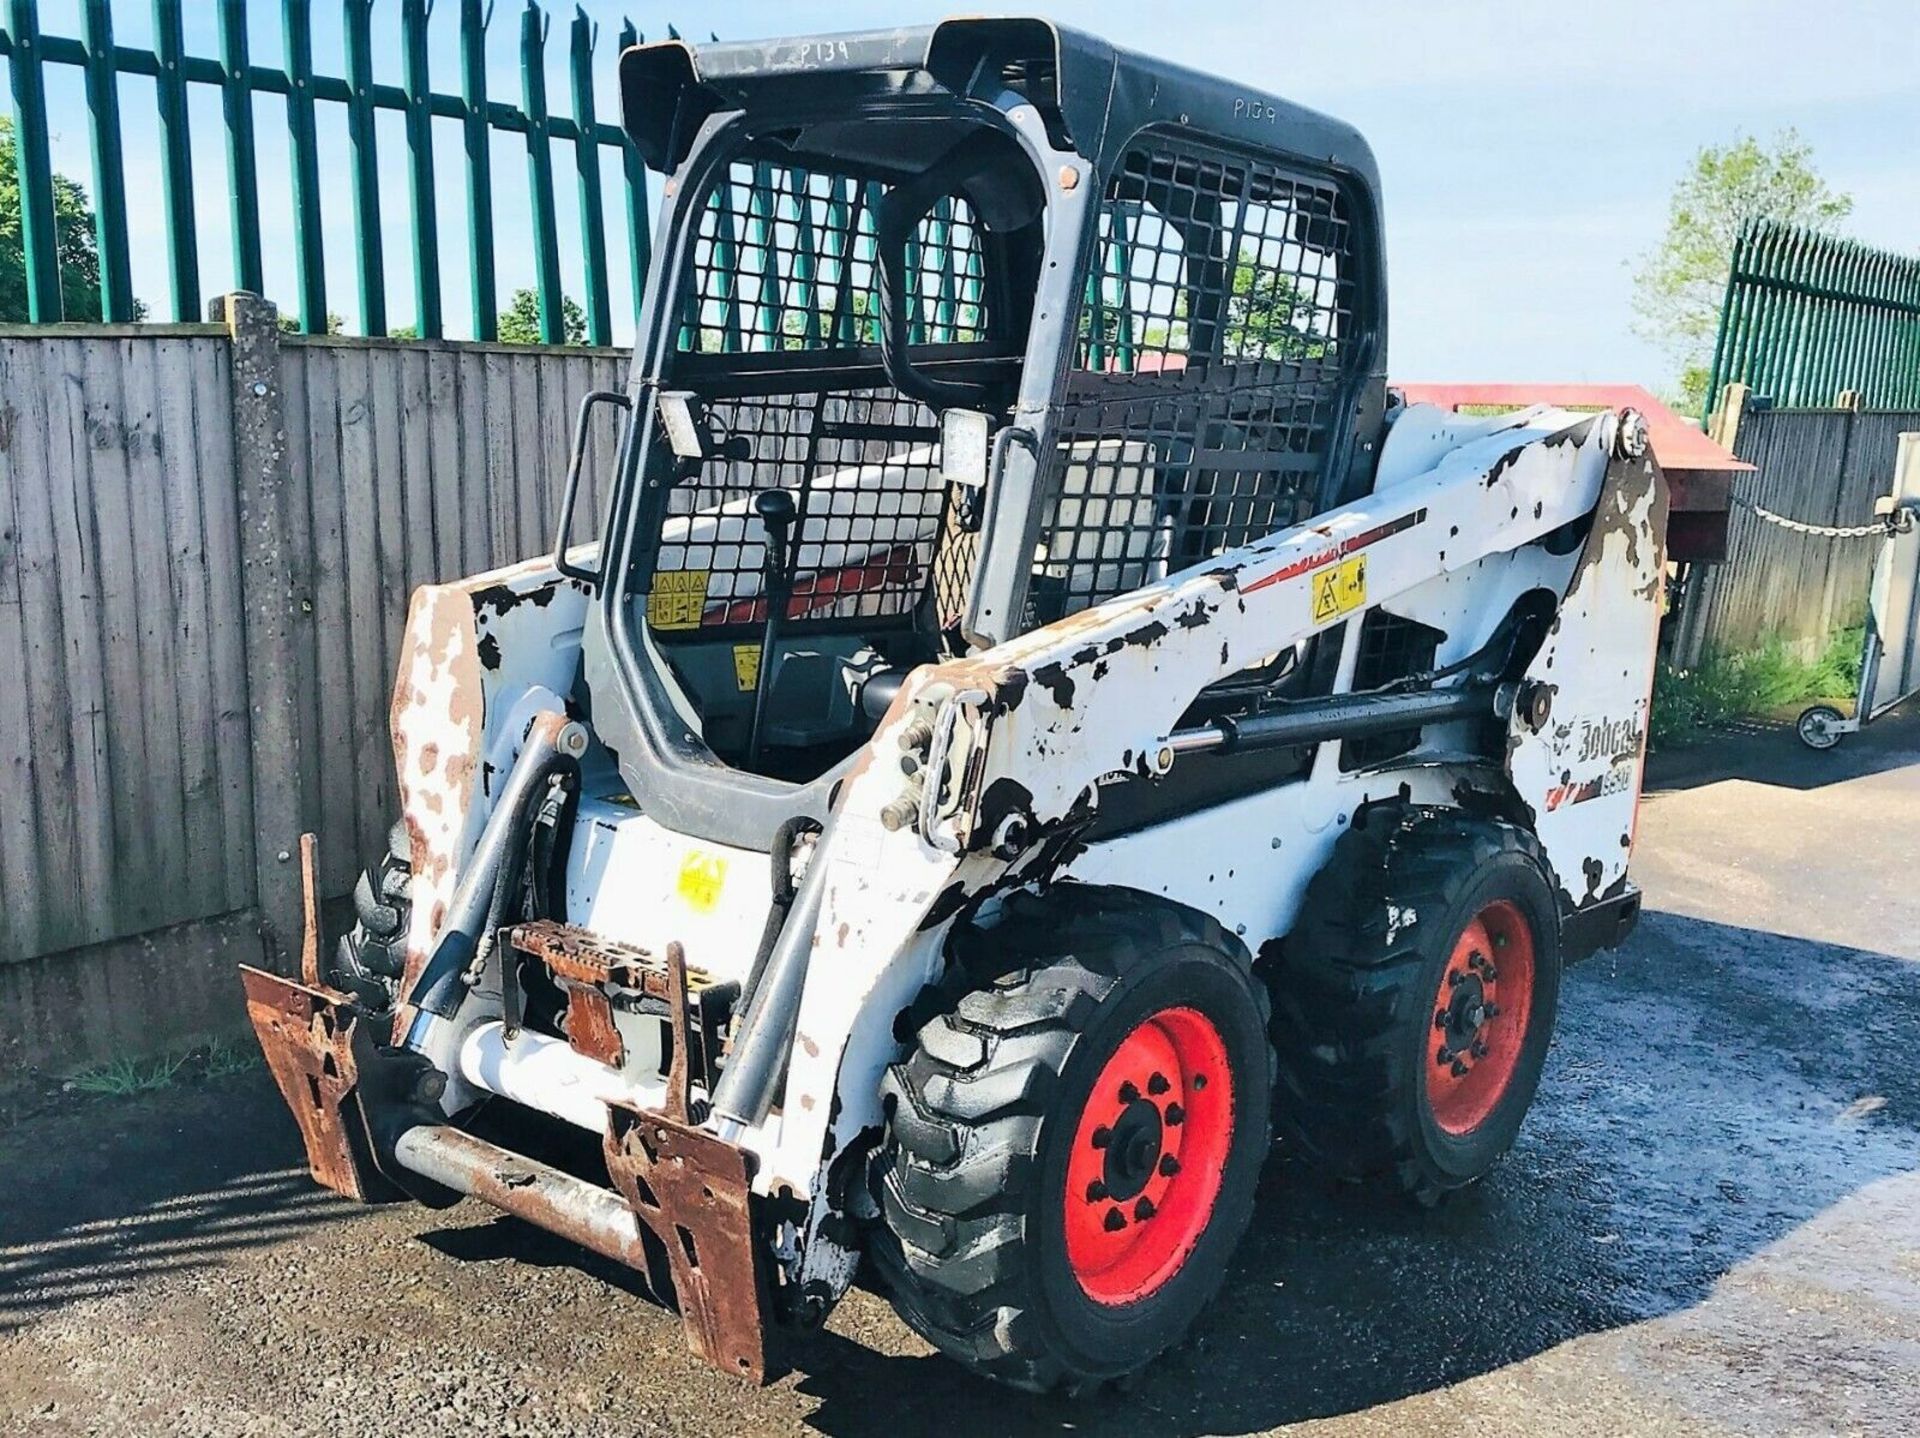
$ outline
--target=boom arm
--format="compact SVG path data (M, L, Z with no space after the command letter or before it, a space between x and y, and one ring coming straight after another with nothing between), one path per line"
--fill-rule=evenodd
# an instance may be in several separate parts
M1438 576L1531 542L1593 511L1616 439L1619 417L1536 409L1475 425L1463 444L1457 418L1416 408L1396 423L1375 494L971 658L916 670L875 737L867 764L850 775L816 863L828 866L769 1182L811 1192L823 1153L875 1120L851 1096L873 1094L889 1043L849 1044L856 1026L891 1022L938 967L938 931L948 916L993 887L1042 877L1059 858L1047 838L1087 814L1100 780L1121 772L1153 777L1172 764L1169 736L1182 713L1207 684ZM842 1101L831 1141L825 1130L836 1092ZM859 1053L873 1074L840 1072Z

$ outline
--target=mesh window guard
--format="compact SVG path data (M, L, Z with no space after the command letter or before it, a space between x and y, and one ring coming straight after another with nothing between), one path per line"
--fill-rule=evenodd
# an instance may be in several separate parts
M978 537L957 527L949 488L940 475L939 424L929 407L894 390L879 366L875 213L886 187L870 178L761 159L738 159L719 172L698 212L691 259L681 281L677 351L689 359L684 382L701 391L714 435L735 457L711 458L670 493L647 608L649 626L668 636L756 629L764 620L765 534L751 504L756 494L777 488L793 494L797 507L788 620L863 628L908 625L930 591L932 628L950 627L965 604ZM910 344L986 347L990 333L984 238L964 197L940 199L921 222L907 253ZM791 368L777 358L730 366L731 356L792 356Z
M886 190L880 182L757 161L735 160L713 185L697 220L690 280L684 287L678 350L700 354L852 349L879 343L874 214ZM984 341L988 330L980 230L965 199L943 198L921 222L907 252L910 343L964 344Z
M1354 229L1345 198L1334 183L1290 172L1275 164L1157 140L1124 156L1104 196L1093 263L1080 311L1076 348L1029 593L1028 620L1038 625L1088 607L1311 516L1356 347Z
M648 620L656 630L672 631L760 624L765 617L762 583L765 537L751 498L766 489L783 489L795 494L799 515L794 542L789 619L886 619L907 616L926 589L942 536L948 492L939 475L939 429L927 407L888 390L788 393L714 401L709 414L717 432L748 438L749 457L712 463L672 492L658 552Z

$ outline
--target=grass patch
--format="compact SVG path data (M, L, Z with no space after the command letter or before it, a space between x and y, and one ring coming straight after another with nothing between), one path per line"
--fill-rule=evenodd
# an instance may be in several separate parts
M218 1039L144 1059L121 1058L73 1074L61 1087L83 1094L106 1097L122 1097L168 1089L180 1084L207 1080L246 1072L261 1065L261 1057L255 1046Z
M1714 659L1694 670L1684 670L1662 663L1656 672L1651 713L1651 740L1656 747L1677 747L1698 740L1714 726L1811 699L1849 699L1857 692L1864 629L1857 627L1835 633L1817 660L1802 659L1778 638L1751 652Z

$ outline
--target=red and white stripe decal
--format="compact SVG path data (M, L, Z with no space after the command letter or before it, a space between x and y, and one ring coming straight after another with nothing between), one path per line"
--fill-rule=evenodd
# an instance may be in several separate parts
M1388 537L1405 531L1425 521L1428 512L1422 508L1337 542L1327 549L1293 560L1274 571L1239 587L1242 593L1251 593L1333 564Z

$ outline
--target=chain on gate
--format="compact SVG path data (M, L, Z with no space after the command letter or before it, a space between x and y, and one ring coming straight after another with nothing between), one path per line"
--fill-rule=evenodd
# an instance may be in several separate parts
M1908 507L1899 507L1869 523L1849 526L1824 525L1795 520L1772 511L1752 500L1733 493L1730 498L1734 504L1751 512L1763 521L1795 532L1818 537L1849 538L1876 536L1885 537L1905 532L1915 524L1914 511Z

